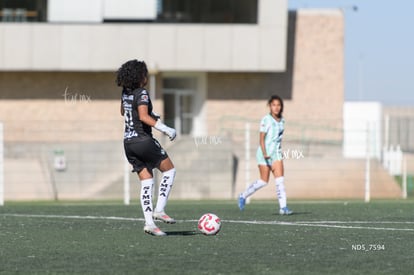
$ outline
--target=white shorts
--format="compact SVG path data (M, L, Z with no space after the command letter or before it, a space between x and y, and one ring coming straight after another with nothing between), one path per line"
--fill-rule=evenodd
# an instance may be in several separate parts
M270 157L269 159L265 159L262 152L261 148L259 147L257 150L256 155L256 159L258 164L261 165L272 165L274 161L278 161L283 160L283 156L281 152L282 151L276 151L269 155Z

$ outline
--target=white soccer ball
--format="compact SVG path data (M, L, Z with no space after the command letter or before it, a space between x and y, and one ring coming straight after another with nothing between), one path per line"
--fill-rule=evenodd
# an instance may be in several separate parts
M220 218L216 215L211 213L207 213L203 215L202 216L198 222L198 229L205 235L215 235L220 231L221 227L221 222Z

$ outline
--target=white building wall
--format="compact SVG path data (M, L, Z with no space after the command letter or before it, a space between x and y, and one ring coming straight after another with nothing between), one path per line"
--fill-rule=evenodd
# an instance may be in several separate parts
M157 0L103 0L103 19L128 19L151 20L156 19L157 15Z
M48 0L47 11L47 21L54 23L102 23L105 19L138 20L154 20L157 16L157 0L72 0Z
M382 142L381 138L382 120L382 105L377 102L344 102L344 111L343 115L344 121L343 152L344 157L349 158L366 158L369 151L370 156L379 159L381 158L381 150Z
M278 72L285 71L286 66L287 22L287 0L261 0L259 8L259 25L231 24L82 24L0 23L0 70L32 70L75 71L112 71L128 59L136 58L150 61L160 71L255 71Z
M83 22L81 23L90 22L99 23L103 21L103 0L86 0L88 1L80 0L48 0L47 9L47 18L48 22L57 22L61 23L65 22L69 22L73 23L78 22Z

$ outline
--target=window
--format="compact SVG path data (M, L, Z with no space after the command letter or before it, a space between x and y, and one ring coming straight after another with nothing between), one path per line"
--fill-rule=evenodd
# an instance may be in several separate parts
M163 79L163 89L164 111L164 120L167 125L176 129L179 135L191 135L193 130L194 116L193 110L194 102L194 97L197 96L196 90L197 84L197 79L192 77L172 77Z
M47 0L0 0L0 21L3 22L45 22L46 18L47 8L46 10Z
M138 16L131 16L130 14L140 13L142 10L136 10L132 13L126 8L121 6L121 2L115 1L107 1L101 0L100 5L108 8L104 13L98 21L103 22L140 23L138 22L161 23L193 23L248 24L257 24L258 0L152 0L156 2L143 1L149 7L153 4L153 12L152 17ZM47 10L49 0L0 0L0 22L44 22L48 21ZM56 3L65 9L65 1L57 1ZM102 10L94 9L94 13L101 14ZM83 8L88 7L86 0ZM112 2L115 6L109 6Z
M187 23L246 23L253 24L257 23L258 0L204 0L200 1L188 0L159 0L157 9L158 11L158 16L157 21L162 22Z

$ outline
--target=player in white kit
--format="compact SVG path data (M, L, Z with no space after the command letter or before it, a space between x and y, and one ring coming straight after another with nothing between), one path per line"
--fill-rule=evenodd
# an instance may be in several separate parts
M260 174L260 178L252 183L246 190L239 195L238 203L240 210L244 210L246 202L246 199L268 183L271 171L275 178L276 190L280 208L279 213L282 215L289 215L293 213L287 206L287 200L284 183L284 174L283 157L281 145L284 129L285 120L282 116L283 110L283 101L278 95L273 95L268 101L268 105L270 110L269 114L262 118L260 126L260 144L257 150L256 157L258 164Z

